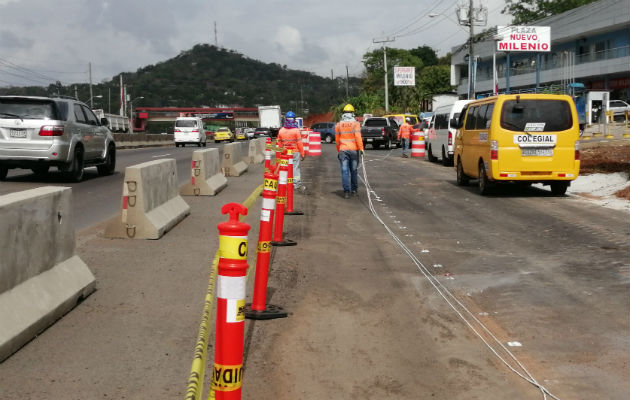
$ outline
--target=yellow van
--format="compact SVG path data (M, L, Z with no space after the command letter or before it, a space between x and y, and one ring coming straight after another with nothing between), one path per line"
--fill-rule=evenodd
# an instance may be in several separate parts
M389 119L393 119L397 124L399 128L402 125L405 120L405 118L410 118L411 122L410 123L411 126L418 124L418 117L417 115L409 114L390 114L382 116Z
M573 100L566 95L528 94L495 96L475 101L465 106L458 119L452 119L448 124L458 130L455 139L454 162L458 185L467 185L470 178L477 179L481 194L486 195L492 183L505 181L529 183L539 183L550 185L553 195L564 195L571 181L577 178L580 166L579 155L579 127L577 114Z

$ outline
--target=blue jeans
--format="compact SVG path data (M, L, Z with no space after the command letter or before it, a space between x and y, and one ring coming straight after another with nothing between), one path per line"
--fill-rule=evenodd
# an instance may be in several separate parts
M402 138L401 140L402 152L403 156L406 155L408 155L409 143L409 139Z
M359 155L358 151L340 151L338 154L338 158L340 162L341 166L342 184L344 192L352 191L356 192L358 188L358 174L357 172L359 159Z

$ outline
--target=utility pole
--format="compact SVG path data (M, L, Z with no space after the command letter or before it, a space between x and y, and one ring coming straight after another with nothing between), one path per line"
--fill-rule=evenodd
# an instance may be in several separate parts
M349 72L347 64L346 67L346 97L349 98Z
M76 85L74 85L75 99L78 100L79 100L78 94L78 90Z
M384 75L385 95L385 112L387 113L389 112L388 89L388 78L386 54L386 50L385 43L395 41L395 38L389 38L389 37L377 42L374 38L372 42L376 44L378 43L382 43L384 64Z
M456 11L460 25L469 27L469 35L468 70L468 99L474 99L475 95L476 65L476 59L474 55L474 26L485 26L487 21L487 8L481 6L478 8L474 8L473 4L473 0L469 0L468 10L464 10L464 6L459 6Z
M331 69L331 80L334 80L333 73L333 69Z
M93 99L92 82L92 78L91 61L89 64L89 84L90 102L90 108L93 109Z
M217 25L215 20L214 22L214 29L215 43L215 47L219 48L218 47L218 42L217 29Z

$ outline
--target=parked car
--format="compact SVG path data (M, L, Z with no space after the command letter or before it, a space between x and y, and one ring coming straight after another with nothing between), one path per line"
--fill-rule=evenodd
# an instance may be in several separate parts
M336 124L333 122L319 122L321 123L316 123L311 126L311 129L315 132L320 132L321 138L325 143L335 143L335 128Z
M383 144L387 150L399 143L397 136L399 127L393 119L381 117L372 117L364 120L361 130L361 134L364 146L367 144L371 144L373 149L378 149Z
M106 118L98 119L92 110L84 103L70 97L0 96L0 181L5 179L9 169L16 168L31 169L36 175L45 175L51 166L57 167L69 181L77 182L82 181L85 167L96 166L100 175L110 175L115 172L116 158L116 146Z
M626 111L630 111L630 104L627 103L621 100L610 100L609 103L609 110L613 111L613 119L624 119L625 117L625 113Z
M246 135L247 139L251 139L254 138L254 134L255 130L254 128L244 128L244 131Z
M255 129L254 134L255 137L259 137L266 136L270 137L271 136L270 129L265 127L259 127Z
M234 140L234 136L230 129L226 127L222 127L215 131L214 135L214 139L215 143L217 143L221 141L226 141L233 142Z
M202 119L198 117L179 117L175 119L174 135L175 147L183 146L183 147L187 144L195 144L199 147L206 146L207 139Z

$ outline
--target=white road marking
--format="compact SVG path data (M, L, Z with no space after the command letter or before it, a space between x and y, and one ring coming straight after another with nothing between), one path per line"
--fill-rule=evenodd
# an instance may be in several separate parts
M152 156L152 158L155 158L167 156L171 155L171 153L166 153L168 154L156 155Z

